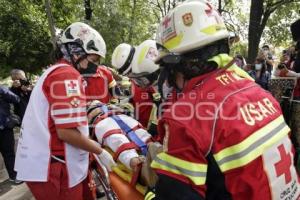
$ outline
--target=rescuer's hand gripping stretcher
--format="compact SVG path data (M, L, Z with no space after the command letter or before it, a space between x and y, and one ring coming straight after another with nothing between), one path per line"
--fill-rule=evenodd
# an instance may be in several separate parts
M147 187L153 187L157 179L156 175L150 167L151 161L157 153L161 151L161 145L153 142L150 134L141 126L139 122L130 116L126 115L126 111L120 107L113 105L105 105L98 101L93 101L88 106L88 115L89 123L91 128L90 132L93 139L97 141L112 154L117 166L113 167L111 172L109 173L105 164L106 160L100 160L97 156L93 155L91 166L93 177L98 179L98 181L102 186L106 195L107 199L118 199L122 200L129 199L136 200L143 199Z

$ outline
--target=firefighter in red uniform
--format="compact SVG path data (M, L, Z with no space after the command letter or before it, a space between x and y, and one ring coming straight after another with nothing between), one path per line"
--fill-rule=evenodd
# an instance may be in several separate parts
M116 92L118 92L118 88L116 86L116 82L111 71L105 66L103 65L99 65L100 60L105 58L106 52L106 45L104 40L102 44L98 47L100 52L100 58L98 62L88 68L81 70L81 73L85 79L85 85L86 83L85 92L87 101L98 100L104 103L109 103L110 101L114 101L117 99L115 93Z
M109 169L115 164L110 154L106 151L102 149L98 143L88 138L88 130L85 95L80 72L95 65L102 53L101 46L104 42L99 33L89 26L80 22L76 22L67 27L61 38L61 43L57 51L58 62L54 65L47 69L39 79L32 92L30 100L23 119L20 138L16 155L15 168L17 172L17 178L26 182L34 196L38 200L83 200L83 185L82 181L86 178L88 170L88 152L98 154L100 158Z
M123 76L128 75L131 80L131 96L130 101L135 109L135 117L152 135L156 134L157 117L156 115L157 111L157 107L161 101L160 96L156 88L152 84L156 81L158 74L158 67L153 61L157 55L157 49L156 51L155 41L147 40L135 48L130 45L124 43L119 45L114 51L112 58L112 64Z
M146 40L139 45L136 50L132 63L132 68L131 72L128 76L132 79L132 97L131 102L134 106L136 114L136 118L152 135L156 135L157 131L157 110L161 102L161 98L157 88L157 82L159 71L158 65L154 63L154 61L158 55L156 44L155 40Z
M188 0L176 7L165 16L158 29L157 38L159 57L158 61L162 70L160 79L165 79L177 89L176 101L165 111L158 125L159 134L163 135L163 152L157 155L151 166L156 170L159 179L153 191L146 194L145 199L181 200L206 199L221 200L225 199L242 200L299 199L300 192L299 177L295 169L293 148L289 136L290 130L283 118L280 107L276 100L252 81L232 71L233 59L229 57L228 34L222 19L217 11L206 0Z

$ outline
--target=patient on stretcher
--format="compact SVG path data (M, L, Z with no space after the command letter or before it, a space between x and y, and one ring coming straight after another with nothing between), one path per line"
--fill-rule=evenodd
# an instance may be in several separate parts
M147 151L147 147L152 141L151 135L142 127L138 121L131 117L122 113L125 111L121 108L113 105L105 105L98 101L92 101L88 106L88 117L89 123L92 128L92 135L96 138L98 142L104 146L109 147L114 153L114 157L115 161L118 160L128 168L134 171L138 170L138 167L144 162Z

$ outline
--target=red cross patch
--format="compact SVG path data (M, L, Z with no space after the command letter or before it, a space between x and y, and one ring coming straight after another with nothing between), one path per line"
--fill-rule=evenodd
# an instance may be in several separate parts
M65 83L66 95L69 96L78 96L80 95L80 91L79 84L78 80L65 80L64 83Z
M77 35L81 40L86 40L90 33L90 30L84 27L81 27Z
M173 38L177 36L177 35L174 22L174 14L170 15L172 16L166 16L163 22L162 23L162 37L163 43L164 43Z
M276 163L275 164L275 168L277 177L284 175L286 184L288 184L291 180L292 179L291 175L290 168L292 164L292 159L290 153L286 151L283 144L281 144L278 148L278 149L280 153L281 160Z

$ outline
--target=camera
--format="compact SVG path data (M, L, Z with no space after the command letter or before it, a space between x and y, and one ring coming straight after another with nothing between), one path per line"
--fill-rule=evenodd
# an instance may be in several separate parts
M21 86L29 86L30 84L31 83L27 80L20 79L19 81L20 81Z
M279 70L284 69L286 68L286 65L283 63L281 63L278 65L278 69L281 69Z

